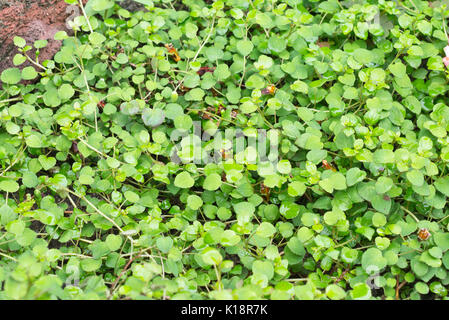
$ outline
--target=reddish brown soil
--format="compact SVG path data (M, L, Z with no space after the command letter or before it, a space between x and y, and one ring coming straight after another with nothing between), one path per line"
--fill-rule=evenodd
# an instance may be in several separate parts
M68 6L63 0L0 0L0 72L9 67L13 67L12 59L17 52L17 50L13 43L14 36L20 36L27 40L28 45L37 40L44 39L48 39L48 47L41 49L39 59L41 62L52 58L61 45L61 41L55 41L53 37L55 33L61 30L69 31L66 27L66 19L72 16L72 12L66 11ZM34 56L34 52L28 52L29 55Z

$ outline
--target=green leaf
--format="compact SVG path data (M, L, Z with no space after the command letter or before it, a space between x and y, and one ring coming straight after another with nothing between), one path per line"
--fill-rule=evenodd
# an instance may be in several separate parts
M346 174L346 181L348 186L352 186L359 182L363 181L367 175L365 171L360 170L360 169L355 167L348 170Z
M262 222L258 227L256 230L256 234L262 237L266 238L270 237L276 232L276 228L270 223L268 222Z
M13 64L16 66L23 64L26 60L26 57L21 54L16 54L13 59Z
M420 32L426 35L431 35L432 28L432 24L427 21L423 20L422 20L417 23L417 27Z
M3 71L0 77L0 80L5 83L8 84L16 84L20 82L21 80L21 71L17 68L11 68Z
M417 170L412 170L408 172L407 171L406 177L407 175L407 178L410 182L411 183L416 186L421 186L424 182L424 176L421 171Z
M222 184L221 176L216 173L212 173L206 177L203 184L203 188L207 190L214 191L218 189Z
M434 183L435 188L439 191L445 195L449 197L449 177L440 177L442 178L438 178Z
M165 114L163 110L159 109L157 109L145 108L142 113L142 119L145 125L149 126L150 127L156 127L160 125L164 122L165 118Z
M129 191L129 190L125 192L124 195L126 199L127 200L132 203L134 203L138 202L140 198L138 194L132 191Z
M223 258L218 250L211 248L206 248L203 252L201 256L204 262L209 265L218 265L222 262Z
M325 291L328 298L329 298L332 300L341 300L345 298L346 297L346 293L344 289L337 285L333 284L332 284L328 286L327 286Z
M123 53L119 53L121 54L118 54L115 61L120 64L127 64L129 60L127 55Z
M338 80L342 83L348 86L353 86L353 85L355 81L355 76L352 74L350 74L346 73L345 75L341 76L338 77Z
M379 177L375 185L376 192L379 194L383 194L389 191L394 185L393 181L391 178L382 176L383 177Z
M203 201L199 196L195 195L189 195L187 199L187 205L193 210L197 210L203 205Z
M173 246L174 241L173 240L171 237L159 237L156 241L156 245L159 250L164 253L168 253Z
M82 269L86 272L93 272L97 270L101 267L102 261L99 259L95 259L89 258L87 259L83 259L80 264Z
M398 77L402 77L406 76L406 67L403 63L399 62L397 62L395 63L390 65L389 68L390 72L395 76Z
M19 184L16 182L12 180L4 180L0 182L0 190L7 192L13 193L18 191L19 189Z
M181 188L191 188L194 184L194 180L189 173L184 171L177 175L174 181L175 186Z
M381 227L385 225L387 221L387 220L384 214L378 213L380 212L375 212L373 216L372 215L372 220L373 226L377 227Z
M344 175L338 172L333 172L329 177L325 178L319 182L319 185L326 191L330 193L332 193L334 189L337 190L343 190L347 188L346 181L346 179Z
M415 288L418 293L423 294L428 294L429 292L429 288L427 284L423 282L419 282L415 284Z
M152 6L153 5L153 1L151 0L134 0L134 1L144 5Z
M431 267L435 268L439 268L441 266L442 262L440 259L437 259L433 257L429 254L429 251L426 251L422 253L419 259L419 261L420 261L426 264Z
M113 1L109 0L92 0L91 3L92 1L91 5L93 9L94 10L98 12L104 11L109 9L113 7L114 3Z
M302 196L305 192L307 189L307 188L303 182L298 181L294 181L288 185L288 194L293 197L300 196Z
M438 232L433 235L433 236L435 243L442 251L446 251L449 250L449 233Z
M293 253L300 257L304 257L306 251L303 244L302 243L297 237L293 237L288 241L287 246Z
M245 223L250 221L253 216L255 211L255 207L252 203L246 202L240 202L236 204L233 206L237 216L237 220L242 223Z
M202 89L198 88L195 88L191 90L186 94L185 99L188 101L201 101L203 98L205 94L205 93Z
M69 84L63 84L58 90L58 94L61 99L61 100L65 101L70 99L71 98L72 98L75 93L75 92L71 85Z
M190 39L194 38L196 36L198 29L198 28L195 24L188 22L185 24L185 28L186 36Z
M46 47L48 43L48 41L44 39L40 39L42 40L38 40L34 42L34 46L36 49L40 49Z
M394 163L395 159L393 151L385 149L379 149L374 152L373 159L375 162L383 164L384 163Z
M268 47L272 52L277 53L281 53L286 47L286 40L276 35L272 35L268 40Z
M382 252L379 249L375 248L368 248L362 255L361 261L363 269L369 274L374 274L379 272L383 270L385 267L387 263L386 259L382 256Z
M21 74L22 79L27 80L31 80L35 79L38 75L38 74L34 68L35 67L29 66L27 67L25 67L22 71L22 76Z
M56 165L56 159L53 157L47 157L43 155L40 155L38 158L39 162L44 170L46 170L46 171L52 168Z
M271 280L273 278L274 274L274 268L271 262L267 261L254 261L252 267L252 272L255 274L259 274L265 276L267 280Z
M174 124L177 129L185 130L186 131L190 129L192 127L193 123L193 122L190 116L186 115L178 115L174 120Z
M371 198L371 203L374 209L375 209L385 214L389 214L389 212L391 208L391 199L385 198L384 196L377 194Z
M93 33L89 34L89 41L95 46L97 46L103 43L106 39L106 37L100 33L96 32L91 32Z
M106 238L105 242L110 251L115 251L119 249L121 249L120 248L122 244L122 240L121 236L117 235L109 234Z
M421 104L417 98L413 96L408 96L404 101L404 105L411 111L416 114L420 114L421 112Z
M39 182L38 179L38 178L35 173L28 171L29 172L25 172L22 177L22 183L28 188L33 188L37 186Z
M15 36L13 39L14 44L18 47L22 48L25 47L26 43L25 39L21 38L22 37Z
M278 162L277 167L278 171L282 174L288 174L290 173L292 168L290 162L288 160L284 159Z
M245 56L249 55L252 51L254 47L253 43L249 40L240 40L236 42L236 47L238 51L241 55Z
M229 71L229 67L225 64L219 64L216 68L214 72L214 75L218 81L222 81L230 77L231 76L231 72Z
M262 89L265 85L265 81L258 75L256 74L252 74L246 81L246 86L247 88Z
M353 299L358 300L367 300L371 298L371 290L369 286L365 283L358 283L353 286L353 290L351 290L351 295Z
M284 216L287 219L292 219L296 217L299 213L299 205L295 203L287 202L286 203L282 203L279 209L280 214Z
M352 263L356 261L358 257L358 252L357 250L345 247L344 247L341 252L341 257L344 262L348 263Z

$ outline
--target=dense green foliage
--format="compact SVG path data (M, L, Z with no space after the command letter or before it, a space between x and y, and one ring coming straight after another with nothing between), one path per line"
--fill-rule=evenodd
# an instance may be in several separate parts
M449 280L449 209L445 204L449 195L449 138L449 117L447 73L441 57L448 40L445 31L446 6L418 0L353 2L297 0L238 0L202 1L138 0L147 10L130 13L112 0L91 0L73 22L74 37L60 31L55 37L65 42L52 61L39 61L39 49L46 46L46 40L30 44L17 37L16 67L1 73L0 118L0 299L141 299L446 299ZM256 136L259 128L266 130L270 145L279 136L279 161L276 168L248 161L255 151L248 148L222 163L197 164L191 161L191 145L185 143L178 153L183 162L170 161L176 143L171 137L175 130L193 131L193 122L199 120L207 133L239 127L247 138ZM213 140L201 141L204 152L212 150ZM20 68L27 59L33 65Z

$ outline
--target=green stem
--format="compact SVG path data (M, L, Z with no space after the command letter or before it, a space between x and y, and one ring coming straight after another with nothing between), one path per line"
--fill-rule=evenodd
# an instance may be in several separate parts
M91 33L93 33L93 30L91 25L90 22L89 18L86 13L84 9L83 3L82 0L79 0L79 4L83 14L86 20L89 27Z
M419 219L410 211L403 206L400 207L404 210L404 211L412 216L417 223L419 223Z
M21 97L16 97L18 98L14 98L3 100L0 101L0 104L5 103L13 102L18 101L20 101L24 99Z

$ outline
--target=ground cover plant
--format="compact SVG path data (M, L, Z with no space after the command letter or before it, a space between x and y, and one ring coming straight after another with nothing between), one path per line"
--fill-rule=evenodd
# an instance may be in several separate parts
M445 19L449 14L445 3L421 1L378 1L234 0L206 1L135 0L146 9L130 13L113 0L91 0L84 6L76 0L65 1L80 6L82 14L73 21L74 36L59 31L54 37L64 44L53 60L39 61L39 51L47 41L28 42L16 36L15 67L1 72L0 115L0 299L447 299L449 260L449 212L446 202L449 195L449 138L448 74L443 57L448 42ZM214 133L240 129L238 136L247 140L264 135L267 149L278 152L271 161L263 161L257 150L245 143L239 152L237 141L218 139ZM194 145L200 147L200 160L213 153L212 162L197 161ZM193 133L200 123L200 136Z

